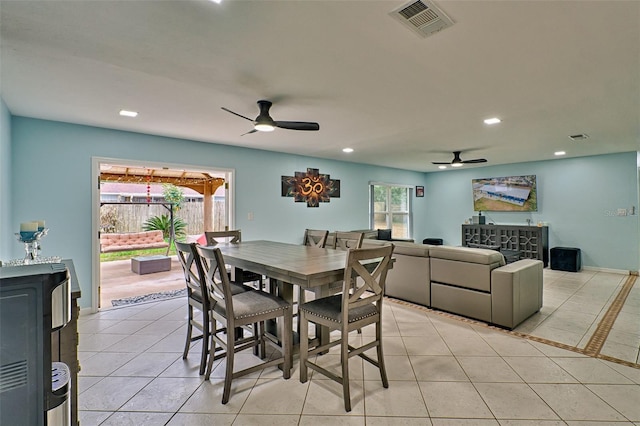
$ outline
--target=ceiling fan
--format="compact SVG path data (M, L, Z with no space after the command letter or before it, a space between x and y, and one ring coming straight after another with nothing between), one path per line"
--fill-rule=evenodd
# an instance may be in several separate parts
M259 115L254 119L249 118L224 107L221 107L223 110L254 123L254 128L243 135L256 132L258 131L267 132L273 131L276 127L279 128L294 130L313 131L319 130L319 124L314 122L286 121L274 121L269 114L269 110L273 102L266 100L257 101L260 111Z
M470 160L462 160L460 156L461 151L453 151L454 159L450 162L432 162L432 164L439 165L450 165L453 167L460 167L466 164L471 164L484 163L488 161L483 158L474 159Z

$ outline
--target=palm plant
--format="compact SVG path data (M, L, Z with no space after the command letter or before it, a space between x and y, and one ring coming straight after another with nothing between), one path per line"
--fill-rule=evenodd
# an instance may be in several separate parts
M171 221L169 215L161 215L159 216L154 216L146 220L143 225L143 230L147 231L154 230L162 230L164 238L169 238L171 231ZM180 218L176 217L173 224L174 231L175 237L181 238L186 236L186 231L187 223Z

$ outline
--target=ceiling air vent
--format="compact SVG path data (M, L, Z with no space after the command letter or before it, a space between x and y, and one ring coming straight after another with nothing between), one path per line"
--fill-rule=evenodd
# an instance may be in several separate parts
M573 135L570 135L569 138L574 141L581 141L586 140L589 136L586 134L577 134Z
M426 0L417 0L401 6L389 13L391 16L399 21L404 25L415 33L422 37L427 37L448 27L453 25L454 22L440 9L432 2Z

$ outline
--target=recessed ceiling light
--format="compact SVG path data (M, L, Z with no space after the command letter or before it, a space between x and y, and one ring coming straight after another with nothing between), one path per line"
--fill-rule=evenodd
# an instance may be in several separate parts
M553 154L556 156L561 156L566 155L566 152L564 151L558 151Z
M350 153L354 151L354 149L350 148L344 148L342 151L346 153Z
M441 169L445 169L448 167L444 165L441 165L437 168Z
M484 120L484 123L488 125L491 125L500 123L502 121L498 118L494 117L493 118L489 118Z
M135 117L139 114L137 112L133 111L125 110L121 110L119 113L119 115L129 117Z
M223 0L209 0L217 4L220 4L222 1Z

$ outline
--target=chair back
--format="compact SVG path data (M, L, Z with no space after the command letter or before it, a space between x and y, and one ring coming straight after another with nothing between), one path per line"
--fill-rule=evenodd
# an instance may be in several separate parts
M378 315L381 310L387 273L391 263L391 257L395 246L391 244L380 247L348 250L344 276L342 304L343 325L348 323L349 310L371 304L376 304Z
M201 278L200 271L201 267L195 243L188 244L177 241L174 241L178 260L182 268L184 273L188 296L190 298L196 297L203 305L203 310L208 309L208 297L206 289Z
M324 248L326 244L327 239L329 232L328 230L320 230L306 229L304 237L304 245L313 247Z
M205 231L206 242L208 246L214 246L222 242L237 243L241 242L241 230L229 230L227 231Z
M357 249L361 248L364 237L364 234L360 232L346 232L336 231L334 241L333 248L339 250L345 251L351 249Z
M219 248L198 246L197 245L196 250L201 259L203 280L205 284L210 302L213 306L217 305L225 310L227 318L233 318L233 311L231 282L227 273L222 253Z

